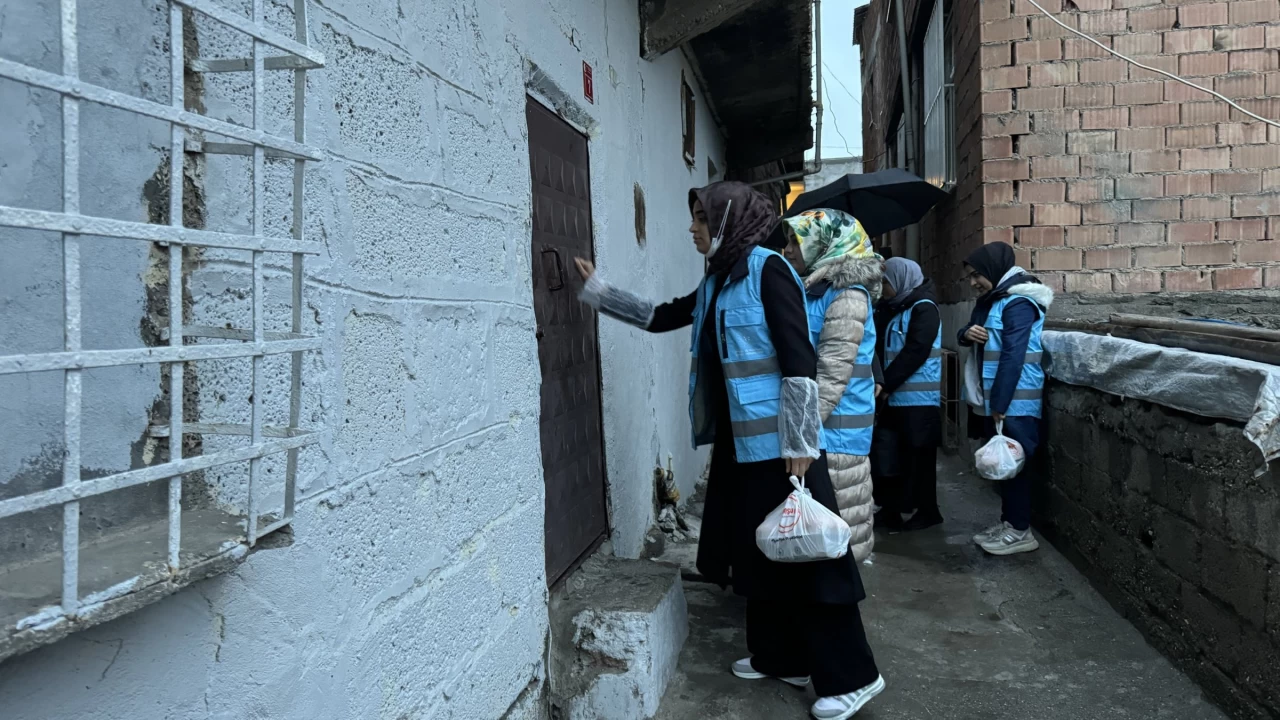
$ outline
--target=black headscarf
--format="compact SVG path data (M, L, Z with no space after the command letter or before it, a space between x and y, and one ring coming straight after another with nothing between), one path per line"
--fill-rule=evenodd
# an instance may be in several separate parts
M691 212L695 201L700 201L706 214L711 236L715 238L728 207L728 216L721 245L715 254L708 258L707 274L723 274L735 265L739 260L767 238L779 222L777 209L767 197L744 183L728 181L714 183L705 187L689 190L688 201Z
M993 284L992 290L979 297L971 317L971 323L980 325L984 323L993 305L1010 294L1008 290L1016 284L1033 283L1039 284L1039 280L1025 273L1019 273L1007 279L1004 278L1016 265L1016 257L1012 247L1002 241L982 246L969 255L965 263Z

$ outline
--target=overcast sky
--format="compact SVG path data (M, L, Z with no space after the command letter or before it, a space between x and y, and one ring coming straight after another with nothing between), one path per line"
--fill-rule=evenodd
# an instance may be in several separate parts
M823 157L831 158L862 154L861 123L861 87L859 50L853 44L853 8L867 4L868 0L822 0L822 46L825 113L822 142ZM806 156L813 158L812 150Z

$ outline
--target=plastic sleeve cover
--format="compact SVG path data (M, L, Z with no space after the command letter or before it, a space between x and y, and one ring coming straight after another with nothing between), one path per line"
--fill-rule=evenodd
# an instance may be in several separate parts
M641 297L615 287L599 279L598 274L593 274L586 282L579 296L580 300L604 314L642 329L646 329L653 321L655 304Z
M806 457L816 459L820 456L820 441L819 386L814 379L803 377L783 377L779 407L779 424L780 454L782 458L795 458Z

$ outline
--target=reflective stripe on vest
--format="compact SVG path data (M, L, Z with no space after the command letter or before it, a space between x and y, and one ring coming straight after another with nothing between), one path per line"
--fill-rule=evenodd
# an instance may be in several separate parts
M697 294L691 343L692 363L690 373L690 413L695 445L710 443L714 438L699 437L700 430L706 427L711 409L698 406L697 383L699 340L704 321L715 321L717 345L726 385L736 454L738 462L754 462L780 458L779 423L778 417L782 378L776 353L766 321L761 295L761 273L766 261L778 253L758 247L747 258L748 275L737 280L728 279L717 299L715 318L707 318L706 311L714 286L712 277L704 278ZM804 286L793 270L791 275L802 293Z
M926 361L901 385L888 397L888 405L898 407L935 406L941 405L942 359L941 343L942 337L941 322L934 338L932 349ZM906 338L914 308L923 303L937 306L930 300L924 299L917 302L893 319L887 326L888 336L885 340L885 353L886 367L891 364L905 347Z
M1022 370L1010 405L1005 415L1012 417L1031 417L1040 418L1042 414L1042 399L1045 382L1045 374L1042 366L1043 352L1041 337L1045 320L1044 310L1037 305L1038 316L1032 328ZM990 401L1003 346L1003 310L1013 302L1035 302L1026 296L1012 295L997 302L991 307L985 326L990 336L983 350L982 378L985 403L983 408L974 408L981 415L991 415Z
M875 323L870 319L872 304L870 293L862 286L853 286L846 289L830 288L820 297L806 296L811 336L816 349L824 325L827 310L842 291L860 291L866 298L868 314L849 385L823 426L823 449L835 453L851 455L869 455L875 412L873 361L876 343Z

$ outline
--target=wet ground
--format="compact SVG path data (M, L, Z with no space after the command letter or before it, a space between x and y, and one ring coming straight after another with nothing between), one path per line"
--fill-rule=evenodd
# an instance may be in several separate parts
M940 471L941 504L947 523L929 530L901 535L878 534L872 565L861 565L869 596L861 607L887 690L856 716L861 720L1004 720L1069 720L1136 719L1215 720L1227 717L1204 699L1198 687L1174 668L1093 590L1084 577L1045 541L1035 553L1003 558L987 557L971 543L970 536L999 518L999 500L989 488L948 458ZM663 720L739 720L803 718L814 699L812 691L798 690L775 681L741 681L728 673L728 664L745 655L744 600L711 585L686 579L691 632L657 717ZM688 548L675 547L668 555L691 560Z

